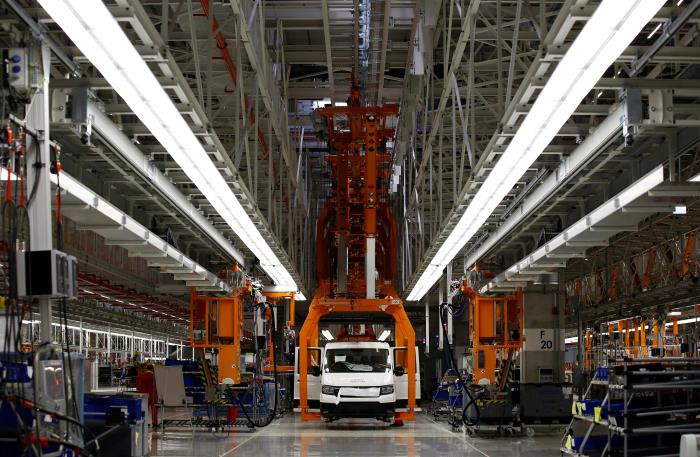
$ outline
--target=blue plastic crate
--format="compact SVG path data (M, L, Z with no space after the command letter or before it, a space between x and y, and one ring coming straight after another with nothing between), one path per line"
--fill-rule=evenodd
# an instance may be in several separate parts
M581 448L582 446L584 437L580 436L574 437L573 442L573 448L576 452L581 453L586 451L601 450L605 447L608 441L608 435L591 435L585 443L585 447Z
M605 412L606 412L605 417L609 415L614 416L621 416L624 411L624 400L615 400L609 402L608 406Z
M0 426L9 429L16 429L18 426L18 415L25 424L32 424L33 420L33 412L25 407L18 403L14 404L15 409L14 410L7 400L2 400L0 403ZM14 413L16 409L17 413Z
M23 362L0 362L0 372L5 382L16 383L24 383L31 382L31 377L30 377L27 364Z
M581 403L582 407L582 411L584 415L593 415L594 413L594 408L596 407L600 407L602 404L602 400L583 400Z
M434 391L432 396L432 400L438 402L444 402L448 401L449 397L449 394L447 389L439 389L435 391Z
M460 393L459 395L453 395L449 396L448 405L452 407L458 408L462 408L463 402L463 397Z
M87 418L94 418L104 416L112 406L122 407L126 407L128 412L128 420L132 422L143 420L146 412L142 410L142 399L137 397L114 395L108 395L86 394L84 398L84 413Z
M601 380L608 380L608 367L598 367L596 371L596 379Z

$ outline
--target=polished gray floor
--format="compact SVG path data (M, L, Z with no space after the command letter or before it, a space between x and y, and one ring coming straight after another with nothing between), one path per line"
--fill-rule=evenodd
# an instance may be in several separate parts
M153 433L151 455L164 456L261 456L265 457L290 456L340 456L344 457L393 456L463 456L550 457L559 456L559 438L555 435L526 438L466 437L462 432L451 432L446 424L434 422L424 415L419 415L416 421L401 427L388 427L373 423L354 421L342 422L328 426L318 422L303 422L291 415L277 421L266 428L250 433L240 431L227 434L198 431L168 430L164 433Z

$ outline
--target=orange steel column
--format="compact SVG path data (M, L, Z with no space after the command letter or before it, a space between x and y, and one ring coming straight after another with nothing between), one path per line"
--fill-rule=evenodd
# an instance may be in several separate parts
M318 340L318 322L321 317L329 312L326 308L321 306L315 297L310 306L309 311L299 335L299 386L301 415L303 420L317 419L321 418L318 413L310 413L308 410L308 378L309 360L308 347L316 345Z
M674 337L677 337L678 335L678 318L677 316L673 316L672 318L673 326L673 333Z
M408 377L408 412L401 412L397 414L397 418L405 420L414 420L416 404L416 357L415 332L402 304L388 307L386 312L394 317L396 333L396 345L406 346L406 373Z
M365 203L364 214L364 230L366 236L375 236L377 229L377 216L376 212L377 194L377 150L378 146L377 139L378 120L372 116L365 124L366 129L365 134L365 166L364 199Z
M295 298L296 292L292 291L288 292L262 292L265 297L276 299L283 298L289 299L289 313L290 311L289 319L286 324L287 327L291 327L295 326Z
M653 329L652 327L653 339L652 345L654 348L658 348L660 343L659 344L660 330L660 321L655 318L653 320Z
M287 326L291 328L295 326L295 294L292 294L289 299L290 300L289 309L290 310L289 319L287 323Z
M377 266L377 253L378 251L376 243L377 225L377 170L378 166L377 159L377 150L378 146L377 137L378 120L373 114L367 117L365 125L364 139L365 147L365 161L363 195L364 203L365 264L365 270L366 292L368 297L376 297L376 280L375 273Z
M590 369L592 366L591 354L592 346L592 337L591 333L588 328L585 333L585 352L584 365L585 369Z

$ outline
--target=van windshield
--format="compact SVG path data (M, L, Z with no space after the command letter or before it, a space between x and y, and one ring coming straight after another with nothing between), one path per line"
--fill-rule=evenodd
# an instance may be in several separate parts
M367 372L379 373L390 371L390 364L389 351L385 349L375 348L339 348L335 349L328 349L325 353L325 371L332 373Z

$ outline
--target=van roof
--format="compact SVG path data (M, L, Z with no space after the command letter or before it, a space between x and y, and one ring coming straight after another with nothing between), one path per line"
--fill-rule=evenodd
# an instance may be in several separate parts
M375 348L390 349L389 343L376 341L371 341L353 342L349 341L347 342L329 342L324 346L328 349L329 348Z

